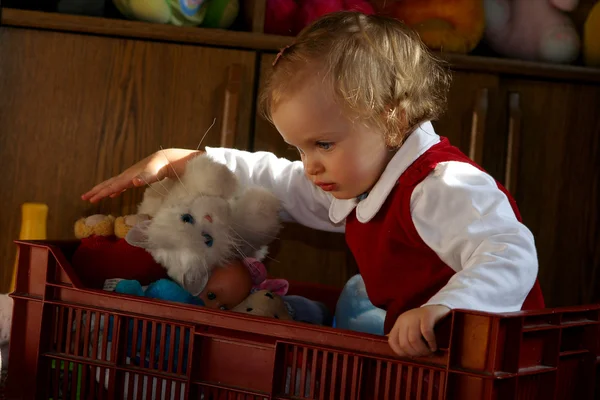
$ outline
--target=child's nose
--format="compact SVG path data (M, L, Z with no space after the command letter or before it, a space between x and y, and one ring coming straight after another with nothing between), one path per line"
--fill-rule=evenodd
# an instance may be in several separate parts
M304 168L307 175L316 175L323 171L322 170L322 164L313 158L310 158L305 156L304 159Z

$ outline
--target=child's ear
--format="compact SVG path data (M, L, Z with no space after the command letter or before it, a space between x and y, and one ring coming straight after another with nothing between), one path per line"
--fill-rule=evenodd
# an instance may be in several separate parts
M147 220L140 222L131 228L128 232L125 237L126 242L133 246L147 249L149 246L148 237L146 232L149 226L150 226L151 220Z

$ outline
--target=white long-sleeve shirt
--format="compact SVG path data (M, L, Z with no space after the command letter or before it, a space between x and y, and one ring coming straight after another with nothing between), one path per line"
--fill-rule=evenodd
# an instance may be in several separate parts
M519 311L537 276L538 264L534 238L529 229L517 219L506 196L491 176L469 164L452 161L438 164L434 171L415 188L411 197L411 214L416 230L424 242L437 254L439 258L456 272L444 287L424 305L439 304L452 308L474 309L492 312ZM220 148L206 148L207 155L227 165L246 184L254 184L268 188L281 199L283 206L283 218L316 229L343 233L345 218L355 209L358 221L366 224L376 215L402 173L421 155L441 140L429 122L412 133L395 155L367 197L362 200L340 200L314 186L304 174L303 165L300 161L290 161L266 152L250 152Z

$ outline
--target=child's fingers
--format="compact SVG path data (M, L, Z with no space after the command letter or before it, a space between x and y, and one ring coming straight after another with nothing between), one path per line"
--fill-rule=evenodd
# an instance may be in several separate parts
M408 343L410 344L411 352L411 356L419 356L427 354L430 352L427 346L427 344L423 341L421 331L419 324L411 324L409 328L408 335Z
M83 195L82 194L82 199L85 200L89 200L92 202L94 202L98 200L98 195L105 192L110 186L114 178L111 178L97 185Z
M110 179L99 185L96 190L92 189L87 197L92 204L106 197L110 196L114 194L118 194L125 190L133 185L130 179L127 179L122 176L118 176Z
M431 352L435 352L437 349L436 339L434 329L434 325L433 321L429 321L424 319L421 322L421 333L423 337L427 343L429 348Z
M393 351L398 355L403 355L399 342L399 328L396 324L388 335L388 342Z

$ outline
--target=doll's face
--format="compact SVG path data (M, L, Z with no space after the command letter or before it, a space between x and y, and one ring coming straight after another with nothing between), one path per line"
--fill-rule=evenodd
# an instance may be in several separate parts
M205 288L201 293L199 297L204 301L206 307L215 309L228 310L232 309L246 299L249 295L252 288L252 280L249 272L242 260L234 260L223 266L217 267L213 270Z

